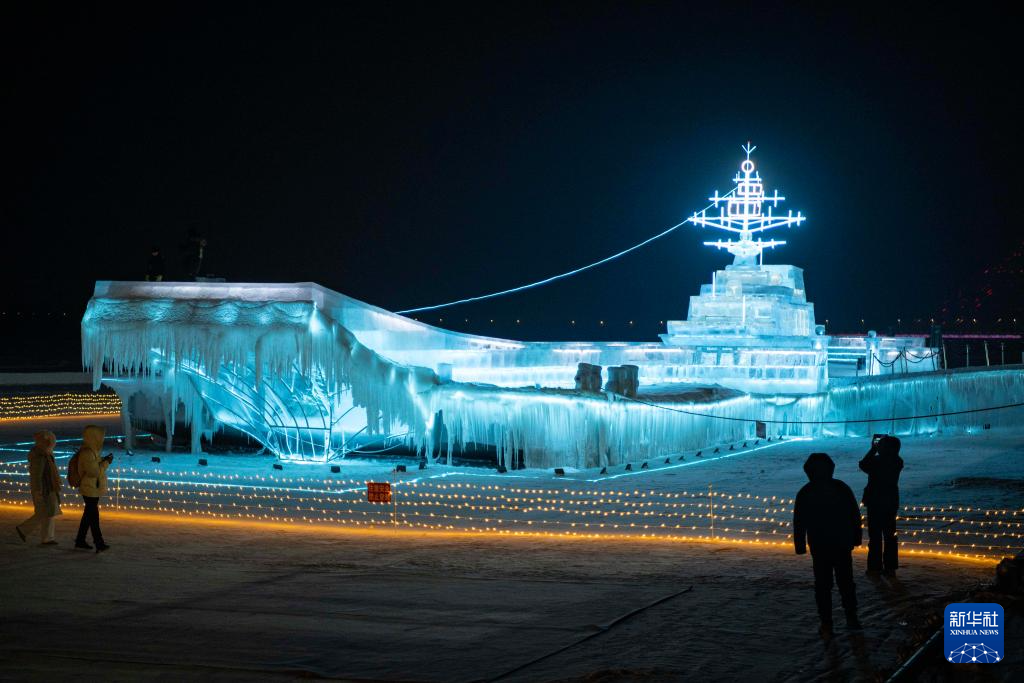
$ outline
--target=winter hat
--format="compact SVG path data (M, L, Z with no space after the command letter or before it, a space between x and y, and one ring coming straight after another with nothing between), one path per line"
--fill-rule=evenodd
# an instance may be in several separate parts
M52 431L42 430L36 432L33 436L37 447L47 451L52 450L56 444L56 436Z
M878 450L881 455L898 455L901 447L901 440L894 436L888 435L880 438L878 445Z
M835 468L835 462L825 453L818 452L810 454L803 467L805 472L810 480L823 479L827 479L832 478Z

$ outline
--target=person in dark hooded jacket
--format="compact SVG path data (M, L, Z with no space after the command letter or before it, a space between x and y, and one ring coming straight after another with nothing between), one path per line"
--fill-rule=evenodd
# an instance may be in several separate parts
M153 246L149 258L145 280L159 282L163 280L164 276L164 260L159 246Z
M876 575L880 572L893 577L898 566L898 540L896 534L896 519L899 507L899 476L905 464L899 454L901 443L896 436L884 436L877 443L873 443L869 451L859 463L859 468L869 476L862 499L867 509L867 515L869 542L868 546L867 573Z
M855 496L847 484L832 477L836 466L826 453L812 453L804 464L804 470L810 481L798 492L795 503L793 525L796 554L805 554L809 545L813 563L815 597L821 624L821 634L826 638L831 637L833 630L831 595L834 575L840 593L848 627L852 629L861 628L857 615L857 601L852 568L852 548L862 544L862 523L859 506Z

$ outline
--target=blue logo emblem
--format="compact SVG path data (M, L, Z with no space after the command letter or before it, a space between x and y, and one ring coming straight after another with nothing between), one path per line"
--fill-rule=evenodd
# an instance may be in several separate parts
M952 603L945 608L944 631L944 655L949 663L997 663L1005 657L1004 646L1004 614L1002 606L995 603Z

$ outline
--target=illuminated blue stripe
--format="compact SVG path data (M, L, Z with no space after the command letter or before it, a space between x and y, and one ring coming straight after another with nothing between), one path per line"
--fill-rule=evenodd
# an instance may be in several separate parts
M792 442L811 440L810 437L795 437L786 441L782 441L723 455L713 458L707 458L700 460L694 460L655 469L629 471L614 475L610 475L594 479L588 479L587 482L597 482L621 478L627 476L656 473L668 470L714 462L719 460L743 455Z

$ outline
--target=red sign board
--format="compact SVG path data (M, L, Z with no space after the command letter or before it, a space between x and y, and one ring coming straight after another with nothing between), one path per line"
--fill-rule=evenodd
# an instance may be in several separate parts
M391 484L387 482L367 482L367 500L372 503L387 503L391 502Z

